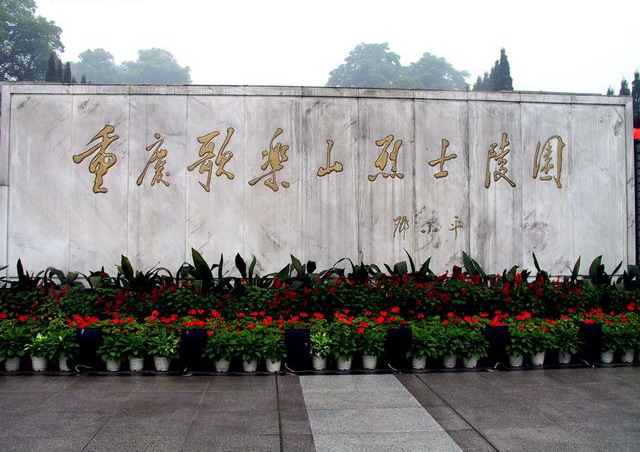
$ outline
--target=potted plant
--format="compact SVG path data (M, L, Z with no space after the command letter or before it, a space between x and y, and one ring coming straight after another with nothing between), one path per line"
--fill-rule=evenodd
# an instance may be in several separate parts
M359 335L358 351L361 353L362 357L363 368L370 370L375 369L377 365L377 358L384 352L387 329L383 324L379 324L366 319L361 319L358 323L358 329L356 330Z
M261 356L261 330L260 326L250 323L237 331L237 348L236 350L243 364L243 370L246 372L254 372L257 370L258 360Z
M265 327L261 339L261 355L266 361L266 367L268 372L280 372L281 364L286 355L286 350L284 340L284 331L276 327Z
M117 329L109 328L108 331L103 330L102 343L98 349L98 354L102 360L106 363L107 370L111 372L116 372L120 370L121 362L126 355L126 345L122 338L122 336Z
M331 352L331 340L327 328L327 323L325 319L318 319L311 325L310 332L310 347L312 358L313 369L318 371L325 370L327 358Z
M443 366L446 368L452 368L456 367L457 357L462 351L462 339L464 335L463 329L455 323L443 323L442 327L438 328L436 331L436 348L439 356L442 357ZM448 322L446 319L444 322Z
M125 345L125 352L128 359L130 370L135 372L144 370L144 355L148 348L148 329L145 324L141 324L136 322L132 322L127 324L123 327L122 336L122 340Z
M0 321L0 361L5 361L5 370L8 372L18 371L20 364L20 358L25 355L25 348L29 341L31 328L29 324L25 321L21 321L17 319L9 319Z
M155 370L159 372L164 372L169 370L171 360L177 356L180 344L180 338L176 330L167 324L155 322L148 324L147 351L153 357Z
M44 333L38 331L24 348L30 353L32 366L33 371L38 372L46 371L47 367L47 361L55 355L56 355L55 338L46 332Z
M341 316L337 316L329 327L329 333L331 340L330 347L332 354L337 358L337 370L350 370L352 362L353 355L356 351L358 346L358 339L356 331L352 324L354 319Z
M231 358L238 353L238 348L237 333L233 330L222 327L214 329L208 331L208 338L203 351L203 356L214 361L215 368L216 372L229 372Z
M580 348L582 343L579 338L579 326L575 319L564 315L560 319L551 323L550 329L551 333L554 337L556 346L558 350L558 364L569 364L571 361L572 355L575 355Z
M623 362L633 362L633 351L638 343L638 330L635 322L630 321L625 313L618 316L605 316L603 326L602 324L603 342L601 357L602 363L612 363L615 352L621 352L621 357Z
M407 357L412 359L412 367L415 369L424 369L426 365L426 358L438 356L436 332L441 326L439 320L417 320L410 323L411 341L409 349L407 353Z
M476 330L470 329L468 330L463 330L463 334L460 335L460 347L459 352L463 359L463 363L464 367L470 369L476 367L479 359L484 358L487 354L489 343L482 332Z

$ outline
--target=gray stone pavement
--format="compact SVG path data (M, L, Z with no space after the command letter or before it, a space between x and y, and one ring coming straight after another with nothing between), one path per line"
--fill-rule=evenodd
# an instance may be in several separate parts
M516 371L304 376L288 375L218 376L0 376L0 451L216 451L220 450L311 451L352 450L499 451L627 451L640 451L640 367L615 367L611 368Z

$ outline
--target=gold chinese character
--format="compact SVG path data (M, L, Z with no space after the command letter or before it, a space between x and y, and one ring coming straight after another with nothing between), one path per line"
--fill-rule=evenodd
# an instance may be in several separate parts
M510 144L507 133L503 133L499 149L500 152L497 152L498 143L492 143L489 148L487 159L486 170L485 187L489 189L491 182L491 176L490 165L492 158L497 165L497 169L493 173L493 180L497 182L499 179L503 179L509 183L513 187L517 186L512 180L508 178L506 174L508 170L506 167L507 161L506 157L510 152Z
M540 171L545 174L539 177L539 180L546 181L554 179L558 188L562 188L561 179L563 158L562 154L565 144L559 135L554 135L549 138L546 141L543 145L539 142L537 144L533 165L533 178L536 179ZM554 140L555 142L556 164L554 165L553 160ZM553 177L548 173L553 170L555 170L555 174Z
M106 152L110 144L119 139L119 135L109 135L115 131L114 125L106 125L87 143L87 147L100 138L100 141L86 151L72 157L74 163L78 164L82 162L85 158L98 151L96 155L91 160L89 164L89 172L95 174L95 178L93 188L93 193L107 193L108 189L102 186L104 177L112 166L116 164L117 158L115 154Z
M420 231L421 233L425 233L428 235L433 233L437 233L439 230L439 228L435 226L435 221L429 221L427 222L426 223L425 228Z
M395 227L394 230L393 237L395 238L397 234L399 236L401 233L403 238L404 238L407 230L409 229L409 221L407 217L405 216L399 216L395 218L394 217L393 222Z
M368 175L369 181L375 181L378 176L381 175L385 178L389 177L403 179L404 175L405 174L397 172L397 159L399 151L403 143L403 140L396 140L394 144L393 149L390 153L387 151L389 147L394 141L394 135L388 135L387 137L375 141L376 146L383 148L375 162L375 166L381 170L380 173ZM391 173L384 172L389 161L393 162Z
M154 170L155 172L150 185L153 186L157 183L161 183L168 187L170 183L163 179L163 175L166 162L165 158L168 154L167 150L161 148L164 142L164 140L159 133L155 133L154 137L157 141L145 149L149 152L153 151L143 171L138 178L136 182L138 186L142 185L148 169L152 162L154 165Z
M201 157L198 161L187 167L188 171L192 171L199 166L199 174L207 174L206 184L198 182L206 192L210 192L210 185L212 176L213 164L218 167L215 174L219 177L224 174L230 180L234 179L234 174L224 169L225 165L230 161L234 154L230 151L226 151L226 147L229 143L235 131L233 127L229 127L224 140L216 156L214 139L220 135L220 131L214 131L208 134L198 137L197 140L201 145L198 155Z
M440 167L438 172L434 174L435 178L437 179L445 177L448 175L448 171L444 170L444 165L446 161L454 159L457 157L457 154L446 155L446 151L450 143L447 139L443 138L442 141L440 158L433 160L429 161L428 164L433 167L439 165Z
M271 176L265 180L264 184L275 192L278 191L278 183L276 179L276 173L284 168L283 163L288 161L287 151L290 147L279 142L273 144L276 138L283 133L283 129L278 127L269 144L269 149L262 151L262 156L266 159L261 168L263 171L271 168L268 172L250 181L249 185L253 186L265 177ZM280 185L284 188L288 188L291 184L287 181L282 181Z
M457 239L457 233L458 235L457 229L461 228L463 227L463 223L460 221L458 215L454 216L454 221L450 226L449 231L454 231L454 240Z
M321 167L318 169L317 174L320 178L332 172L339 172L343 171L343 164L337 160L333 166L330 166L331 158L331 151L334 144L333 140L327 138L327 146L326 167Z

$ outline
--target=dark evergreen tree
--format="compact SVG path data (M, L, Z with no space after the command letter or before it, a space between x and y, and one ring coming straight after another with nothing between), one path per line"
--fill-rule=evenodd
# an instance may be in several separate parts
M80 84L87 84L87 80L85 75L83 74L82 73Z
M483 89L483 81L481 77L479 75L472 89L474 91L482 91Z
M612 87L610 86L609 86L606 93L607 96L614 96L614 91Z
M77 79L76 81L75 77L72 77L70 83L73 84L77 84Z
M63 80L63 83L71 83L72 81L71 69L70 64L69 62L66 62L64 66Z
M629 88L627 80L624 77L621 82L621 88L620 86L619 96L628 96L632 93L631 92Z
M513 91L513 82L512 78L510 74L510 67L506 53L505 49L501 48L500 59L496 67L496 77L493 83L493 89L497 91Z
M60 59L56 57L56 82L62 82L64 75L64 71L62 63Z
M632 82L632 88L631 93L633 104L633 109L634 127L640 128L640 74L637 70L634 74L634 79Z
M45 81L48 82L55 82L56 80L56 56L54 52L51 52L48 60L47 69L45 76Z

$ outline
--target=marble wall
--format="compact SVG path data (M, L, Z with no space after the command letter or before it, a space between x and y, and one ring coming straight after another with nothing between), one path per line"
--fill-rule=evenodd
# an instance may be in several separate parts
M3 84L0 133L0 258L12 274L19 257L30 271L51 267L88 272L104 265L113 273L122 253L139 269L160 265L175 271L195 247L212 263L224 255L230 272L234 255L256 256L260 272L276 271L288 262L290 254L327 268L343 257L380 265L406 259L405 250L419 263L432 256L432 269L442 271L460 263L465 250L491 272L515 265L533 268L532 251L548 271L563 275L580 255L585 263L603 253L606 266L635 262L635 223L630 101L626 98L559 94L454 92L284 87L130 86Z

